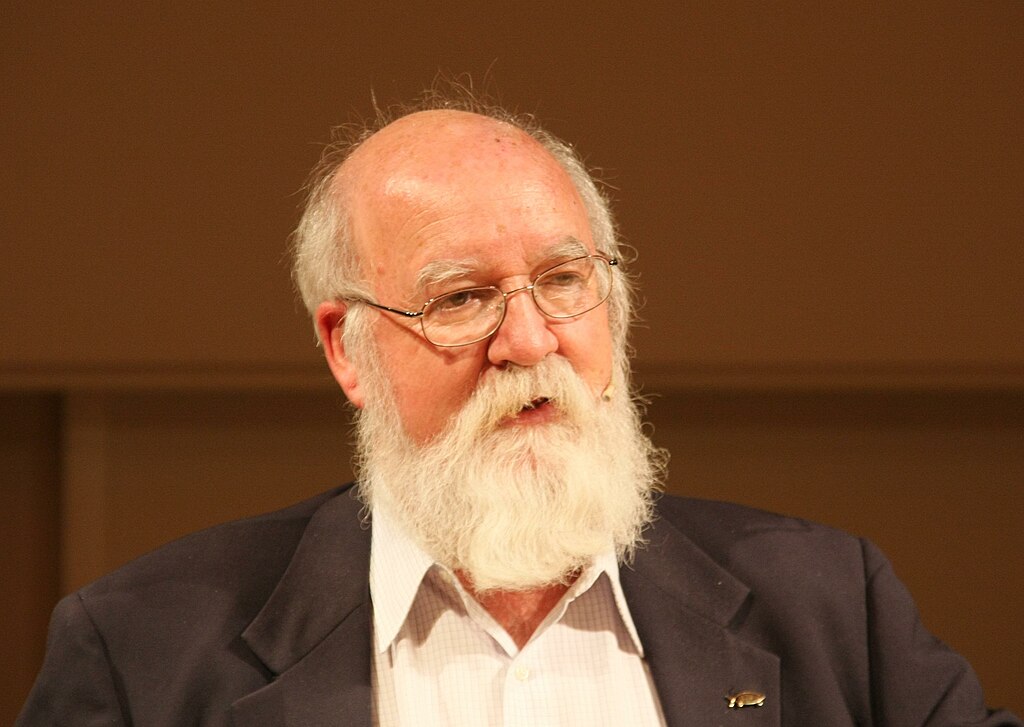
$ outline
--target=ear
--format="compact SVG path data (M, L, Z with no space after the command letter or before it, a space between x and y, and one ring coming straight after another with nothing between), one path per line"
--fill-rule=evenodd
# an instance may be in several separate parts
M360 385L358 372L353 362L346 354L343 343L343 333L347 305L339 301L325 301L318 306L314 315L318 334L323 347L326 360L333 376L340 386L351 403L358 408L363 408L364 400Z

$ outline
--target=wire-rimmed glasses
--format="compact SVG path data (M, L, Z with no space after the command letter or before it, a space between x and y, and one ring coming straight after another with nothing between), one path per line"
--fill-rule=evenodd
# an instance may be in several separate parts
M529 285L505 291L495 286L472 287L452 291L429 299L418 312L389 307L361 297L354 297L349 300L366 304L378 309L409 318L418 318L425 338L434 345L441 347L457 347L482 341L495 333L504 321L509 296L529 290L539 310L551 319L569 319L585 314L602 304L610 295L612 284L612 267L618 265L618 259L600 255L586 255L560 263L538 274Z

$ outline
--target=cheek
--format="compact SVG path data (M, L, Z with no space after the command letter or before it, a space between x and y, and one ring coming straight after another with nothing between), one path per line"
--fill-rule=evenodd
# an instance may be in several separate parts
M564 336L560 336L561 344L561 352L570 362L579 375L588 383L596 395L600 394L612 379L612 344L611 335L606 315L594 315L597 310L567 327Z
M432 346L430 351L406 351L405 355L396 355L388 358L385 362L399 415L407 434L417 443L425 442L442 431L452 415L459 411L471 394L481 371L480 355L469 356L473 352L460 350L456 353L434 350Z

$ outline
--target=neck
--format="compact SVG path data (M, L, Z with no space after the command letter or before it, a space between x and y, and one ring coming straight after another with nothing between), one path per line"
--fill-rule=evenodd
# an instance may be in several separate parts
M463 586L506 631L519 649L523 648L543 621L566 592L576 576L571 577L569 584L556 584L527 590L477 592L468 576L459 570L456 574Z

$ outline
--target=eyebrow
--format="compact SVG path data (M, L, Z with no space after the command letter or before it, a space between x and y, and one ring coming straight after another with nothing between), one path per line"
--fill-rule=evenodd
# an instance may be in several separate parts
M428 263L420 270L415 283L415 295L425 298L427 288L431 286L440 286L459 278L465 277L480 269L480 261L471 258L460 260L438 260Z
M479 271L483 266L482 262L475 258L466 258L459 260L435 260L423 266L416 277L414 295L425 298L427 289L433 286L441 287L455 280L469 276ZM582 241L572 236L567 236L561 241L544 249L543 259L551 261L561 258L570 259L590 255L591 252Z
M571 236L567 236L563 241L548 248L545 255L548 259L563 258L576 258L590 255L592 253L581 240Z

